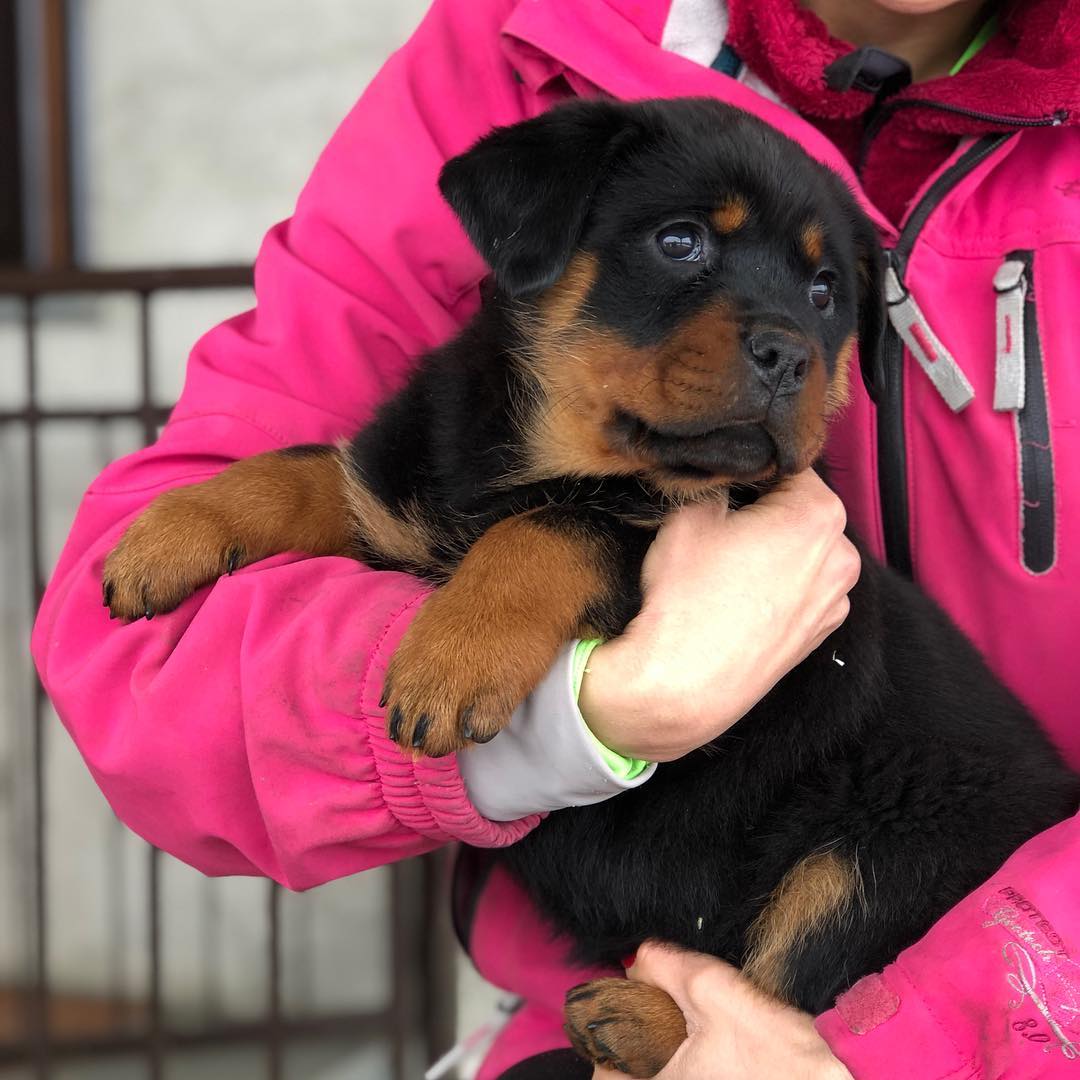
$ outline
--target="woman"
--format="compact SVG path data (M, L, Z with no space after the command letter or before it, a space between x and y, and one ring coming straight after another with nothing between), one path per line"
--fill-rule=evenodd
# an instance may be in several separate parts
M491 127L532 116L570 95L713 95L765 117L845 176L860 193L891 255L891 334L875 409L860 389L829 445L833 479L853 522L872 547L933 592L1035 712L1072 764L1080 766L1070 667L1080 631L1080 511L1068 497L1080 467L1080 313L1074 300L1080 257L1080 0L1034 0L997 6L968 0L488 0L437 0L415 37L387 63L323 154L291 220L269 232L255 269L259 308L213 330L193 350L184 395L157 445L109 467L88 493L41 609L33 649L47 689L116 811L140 835L209 873L262 873L299 889L456 840L481 848L512 843L537 823L539 811L591 801L648 781L651 762L679 757L724 731L842 620L856 569L836 498L809 473L738 515L697 506L675 514L650 552L644 615L592 654L576 708L573 648L495 741L456 759L409 760L387 738L379 701L385 664L426 592L416 580L336 559L274 558L219 582L168 615L120 629L100 609L100 564L127 522L162 489L206 477L234 458L295 443L328 441L352 430L402 381L414 356L452 334L475 309L484 267L435 191L437 169ZM631 974L665 984L687 1010L693 1033L665 1076L1056 1076L1080 1054L1080 821L1070 821L1034 840L882 974L862 981L816 1022L761 1000L719 962L644 952ZM489 1080L535 1054L514 1076L573 1075L558 1017L565 988L595 973L568 969L520 891L472 861L459 878L459 923L482 973L526 998L479 1074Z

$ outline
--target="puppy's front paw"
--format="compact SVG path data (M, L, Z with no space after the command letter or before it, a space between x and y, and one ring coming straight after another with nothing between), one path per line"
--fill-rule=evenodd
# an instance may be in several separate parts
M435 757L447 755L474 743L487 743L505 727L518 704L533 690L554 659L554 650L539 629L532 633L527 625L507 626L491 615L485 615L477 601L468 599L464 591L445 588L429 597L403 638L388 669L382 704L387 707L388 733L403 749Z
M651 1078L663 1069L686 1037L685 1020L679 1008L667 993L654 987L620 978L597 979L574 988L568 993L564 1007L565 1029L578 1053L593 1065L613 1068L635 1078Z
M105 561L103 580L103 598L113 617L136 619L172 610L200 587L246 563L243 549L222 520L181 489L161 496L132 524Z

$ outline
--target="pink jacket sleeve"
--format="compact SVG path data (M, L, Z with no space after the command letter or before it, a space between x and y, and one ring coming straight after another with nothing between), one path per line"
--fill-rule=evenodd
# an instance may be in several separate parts
M439 0L409 43L387 63L326 148L290 220L269 232L256 263L257 308L210 331L193 351L182 397L158 444L108 467L87 493L41 607L33 637L33 656L53 702L117 815L143 837L209 874L265 874L298 889L427 850L453 838L491 846L511 843L536 823L536 816L505 824L486 821L470 804L453 758L412 761L387 740L378 700L386 662L425 592L415 578L375 572L347 559L277 557L217 582L169 614L127 625L111 622L101 600L102 561L127 524L157 493L207 477L239 457L293 444L334 439L357 429L384 397L402 382L415 355L450 336L471 315L483 266L436 190L437 169L494 124L513 122L535 109L499 50L499 1Z
M839 998L835 1007L817 1019L818 1028L857 1080L995 1078L1018 1080L1080 1076L1080 818L1073 818L1034 838L1009 859L991 881L965 899L880 974L868 976ZM1023 798L1023 792L1002 792L1002 798Z

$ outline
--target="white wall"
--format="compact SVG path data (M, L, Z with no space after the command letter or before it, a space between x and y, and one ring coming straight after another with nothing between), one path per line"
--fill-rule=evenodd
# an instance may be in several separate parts
M78 247L87 261L106 266L144 262L199 263L251 260L265 228L288 214L321 148L389 52L407 38L426 6L425 0L79 0L72 7L80 40L81 71L74 97L82 138L78 141L79 199L85 216Z

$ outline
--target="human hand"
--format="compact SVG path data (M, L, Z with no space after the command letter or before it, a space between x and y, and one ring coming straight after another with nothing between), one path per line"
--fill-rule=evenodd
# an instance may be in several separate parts
M653 942L641 946L628 977L658 987L670 995L685 1015L688 1036L655 1080L852 1080L851 1075L814 1028L811 1017L760 993L736 968L707 955L676 950ZM594 1071L594 1080L616 1080L624 1074L599 1068Z
M643 608L621 636L594 649L580 690L580 709L591 731L608 747L627 756L652 761L671 761L709 742L731 726L842 623L848 612L847 594L858 578L861 560L843 531L847 520L841 501L814 472L809 470L790 478L752 505L731 513L722 502L687 505L670 515L646 555L642 574Z

